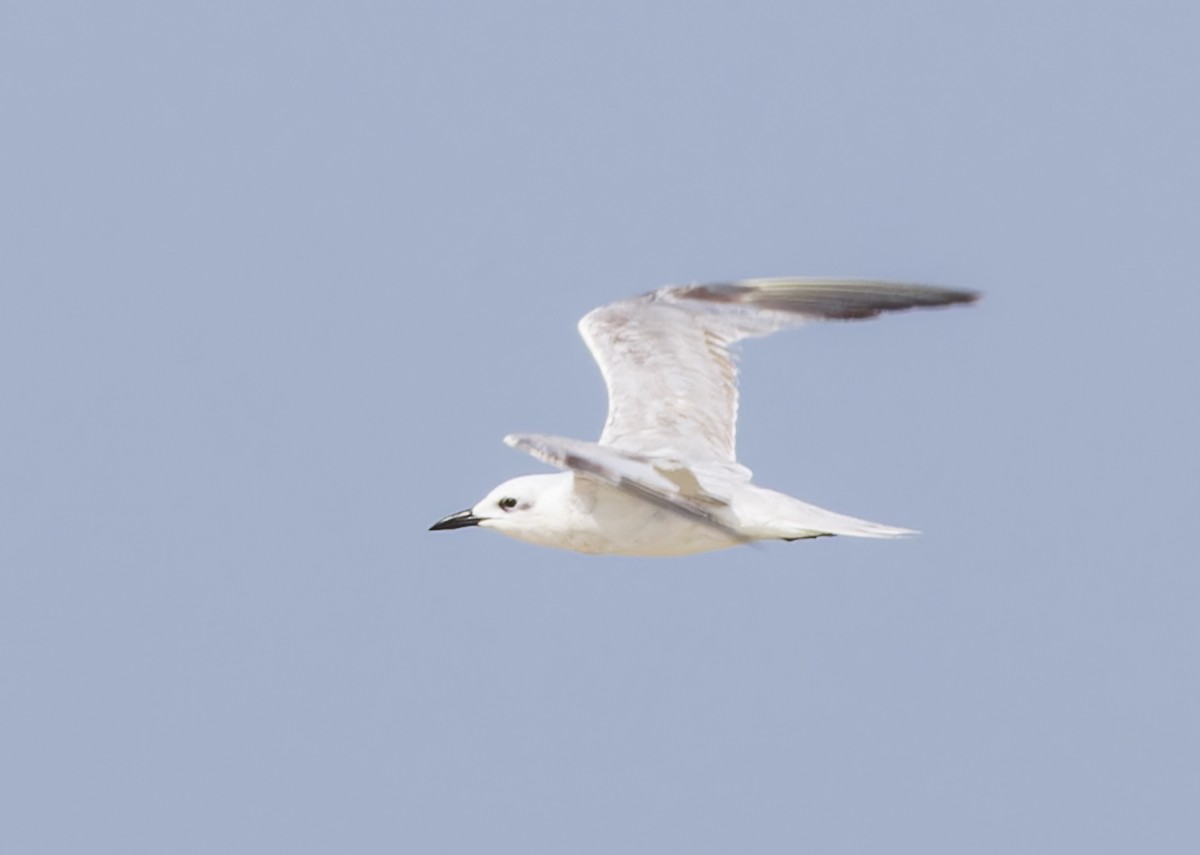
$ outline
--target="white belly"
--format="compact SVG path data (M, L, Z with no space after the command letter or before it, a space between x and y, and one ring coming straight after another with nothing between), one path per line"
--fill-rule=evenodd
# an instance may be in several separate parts
M711 527L614 491L606 491L604 496L592 507L589 524L578 531L573 543L566 547L585 553L664 557L688 555L733 547L743 542Z

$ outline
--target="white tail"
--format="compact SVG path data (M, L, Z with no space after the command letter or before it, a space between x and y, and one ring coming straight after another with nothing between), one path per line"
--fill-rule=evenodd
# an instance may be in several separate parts
M798 539L834 535L868 538L897 538L910 536L920 533L915 530L887 525L841 514L812 505L790 496L762 488L755 488L753 493L738 501L735 509L747 533L757 538Z

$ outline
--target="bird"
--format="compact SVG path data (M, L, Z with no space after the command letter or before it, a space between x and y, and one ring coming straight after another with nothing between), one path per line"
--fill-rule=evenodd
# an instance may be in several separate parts
M736 461L735 439L738 404L736 348L739 342L816 321L869 319L886 312L974 303L981 295L974 291L887 281L789 277L667 287L597 308L583 316L577 328L602 373L608 395L607 419L597 442L539 434L517 433L504 437L504 443L564 471L518 477L503 482L470 508L439 519L430 531L487 528L524 542L590 554L660 557L684 556L770 540L794 541L824 537L897 538L917 534L914 530L872 522L830 511L752 483L750 470Z

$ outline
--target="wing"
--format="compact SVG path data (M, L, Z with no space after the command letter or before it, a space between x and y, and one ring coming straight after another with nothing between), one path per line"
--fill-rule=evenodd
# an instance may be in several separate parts
M810 321L865 319L890 311L973 302L979 295L973 292L890 282L809 278L749 279L731 283L666 288L593 310L580 321L579 330L601 371L609 394L608 416L599 442L603 445L643 454L734 461L737 406L737 377L732 345L745 338L757 337Z
M729 504L722 486L730 486L740 480L748 480L749 473L741 467L729 466L723 473L718 466L699 474L675 461L654 460L593 443L559 437L531 434L513 434L505 437L505 443L550 464L603 484L698 523L718 530L739 541L750 542L748 538L722 521L718 512Z

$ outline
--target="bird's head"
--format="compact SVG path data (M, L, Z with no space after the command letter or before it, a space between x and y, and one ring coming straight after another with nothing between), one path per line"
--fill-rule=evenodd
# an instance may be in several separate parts
M511 479L496 487L471 508L449 515L432 525L430 531L454 529L475 526L493 529L514 538L535 543L554 543L556 536L569 522L571 507L570 499L572 478L570 473L524 476Z

